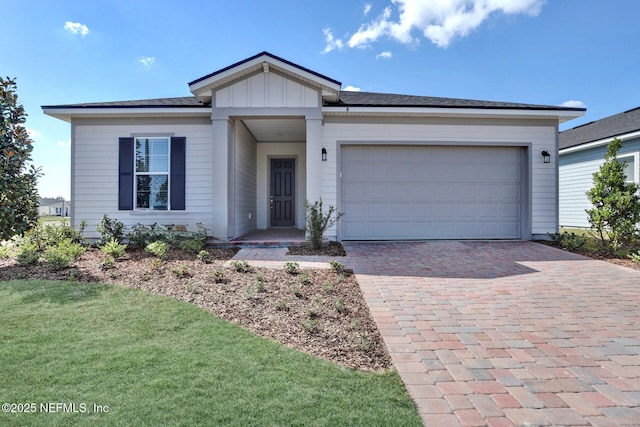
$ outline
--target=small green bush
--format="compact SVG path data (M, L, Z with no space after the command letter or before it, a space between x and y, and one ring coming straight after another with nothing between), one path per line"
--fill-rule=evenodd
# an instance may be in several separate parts
M161 241L156 241L151 243L150 243L145 247L145 251L155 256L160 259L164 259L167 253L168 249L168 243Z
M197 259L204 263L210 263L211 261L211 254L206 250L202 250L198 252Z
M224 283L225 281L225 276L223 271L221 270L216 270L212 273L212 277L215 283Z
M179 278L183 278L190 277L191 275L188 270L188 267L184 265L179 265L181 266L171 268L171 272L177 277Z
M298 274L299 272L299 262L294 262L288 261L284 263L284 267L286 271L290 274Z
M629 258L638 263L640 263L640 251L636 252L638 253L632 253L628 255Z
M302 273L298 276L298 280L301 285L307 285L311 284L311 281L307 273Z
M233 269L238 272L245 273L249 273L253 271L253 268L249 265L247 261L232 261L230 264Z
M116 219L111 219L105 213L97 227L97 231L101 234L102 237L101 242L108 242L114 240L118 243L122 243L124 241L126 233L125 232L126 228L123 222Z
M334 302L334 307L338 313L343 314L347 313L348 310L347 309L345 303L343 299L339 299Z
M0 245L0 259L6 259L10 258L11 254L11 250L8 246L4 246Z
M335 212L334 206L329 206L328 213L323 212L322 198L312 204L308 201L305 202L306 218L306 230L308 233L308 239L314 249L320 249L322 245L322 240L325 232L337 222L343 214ZM335 218L331 217L335 213Z
M43 255L47 263L57 269L61 269L68 268L74 259L72 255L68 252L62 249L58 246L59 247L51 247L46 250Z
M119 243L115 238L111 238L108 243L107 243L100 248L101 251L108 256L110 256L114 261L124 256L126 252L127 245Z
M587 237L583 235L578 234L571 232L563 231L559 233L550 234L550 238L554 244L560 247L571 251L583 248L587 242Z
M205 243L204 239L194 237L188 238L184 240L180 240L178 243L178 247L183 250L195 253L198 253L204 249Z
M318 320L316 319L310 319L312 320L304 321L302 323L303 328L307 333L311 334L314 334L318 332Z
M25 243L20 247L15 259L19 264L24 265L35 265L39 261L40 255L38 248L35 244L31 243Z

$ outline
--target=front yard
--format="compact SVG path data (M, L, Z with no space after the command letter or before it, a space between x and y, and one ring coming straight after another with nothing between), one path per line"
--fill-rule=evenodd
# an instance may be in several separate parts
M0 367L0 394L4 410L0 415L0 425L60 426L83 425L325 425L421 425L420 418L398 375L390 371L364 372L343 367L259 337L194 305L131 288L71 280L60 281L40 280L13 280L0 283ZM11 268L4 265L0 269L4 277Z

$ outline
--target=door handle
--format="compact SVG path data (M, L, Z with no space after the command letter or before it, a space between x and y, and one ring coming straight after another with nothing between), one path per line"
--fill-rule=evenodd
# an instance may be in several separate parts
M274 204L273 196L270 196L270 208L273 209L273 202Z

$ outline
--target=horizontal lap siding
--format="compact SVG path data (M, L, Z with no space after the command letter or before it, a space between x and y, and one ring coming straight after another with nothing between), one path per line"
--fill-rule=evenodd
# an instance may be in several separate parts
M585 210L593 207L586 194L593 186L593 174L598 171L604 161L604 157L608 147L605 145L588 149L560 155L559 176L560 226L569 227L590 227ZM640 152L640 140L631 140L624 142L618 156Z
M360 123L349 123L340 118L326 118L323 130L323 144L332 153L322 167L323 197L327 204L337 205L337 190L338 165L335 153L339 152L338 144L377 142L397 144L410 143L466 145L464 144L532 144L531 169L531 221L533 234L543 234L554 232L557 227L557 184L553 155L551 164L543 164L540 154L543 149L552 153L556 151L556 128L554 122L538 120L477 120L457 119L395 120L382 118L373 120L360 119ZM338 234L334 228L327 234L334 237ZM388 123L380 123L384 119ZM522 202L528 204L528 199Z
M123 221L128 228L139 223L147 224L179 224L188 225L190 230L195 231L198 223L203 223L206 227L211 228L211 164L212 152L210 124L203 120L178 120L176 124L167 124L168 120L161 121L139 119L122 121L121 120L74 120L73 125L73 191L72 198L74 206L73 224L76 228L82 220L87 220L86 237L91 238L99 238L96 227L105 212L109 217ZM118 138L145 134L182 136L186 137L186 211L162 212L118 211Z

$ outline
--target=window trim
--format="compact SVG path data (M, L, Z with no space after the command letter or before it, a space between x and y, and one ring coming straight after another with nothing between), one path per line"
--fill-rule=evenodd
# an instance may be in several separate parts
M172 138L171 136L159 135L149 136L142 135L138 136L133 136L133 157L134 161L133 168L133 211L152 212L160 212L171 211L171 152ZM137 140L165 139L167 142L167 156L166 171L162 172L153 172L149 171L145 172L138 172L136 162ZM138 187L138 176L167 176L167 209L158 209L138 207L137 203Z

